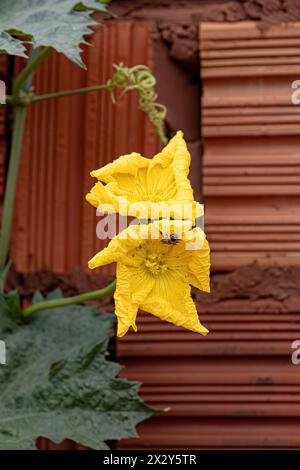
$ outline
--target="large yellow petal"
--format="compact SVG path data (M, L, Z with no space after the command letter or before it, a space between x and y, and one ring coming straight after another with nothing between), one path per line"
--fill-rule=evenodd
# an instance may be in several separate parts
M176 186L176 200L183 202L192 202L194 199L193 190L189 181L188 176L190 164L190 155L187 148L186 143L182 137L178 137L177 146L173 161L172 166L174 173L175 180Z
M183 138L183 132L179 130L176 134L167 144L162 150L161 152L154 156L151 162L151 166L158 164L164 167L170 166L174 161L176 157L178 152L181 152L182 157L186 159L186 175L188 174L190 162L190 155L187 149L186 144Z
M117 281L116 290L114 295L115 301L115 312L118 319L118 327L117 334L119 337L124 336L130 327L137 331L137 329L135 321L139 305L142 303L152 289L154 284L154 281L152 277L148 275L146 271L142 269L134 267L129 267L122 264L118 263L117 268Z
M190 282L192 285L205 292L210 292L210 250L208 242L205 237L203 244L201 248L197 250L192 250L192 254L189 261L188 265L190 272ZM193 231L200 231L200 229L198 228Z
M86 199L91 205L95 207L104 214L118 213L123 216L130 215L130 206L130 202L131 196L126 194L124 196L120 196L115 194L120 192L118 188L115 187L115 183L110 183L105 186L99 180L93 187L90 192L86 195ZM148 212L147 207L145 210L147 215ZM111 191L112 187L114 187L114 191ZM134 209L134 206L131 207Z
M118 320L117 335L121 337L125 335L129 328L132 326L135 332L137 329L135 324L138 308L138 303L133 303L130 296L131 282L131 277L128 269L125 265L117 264L117 277L116 290L114 295L115 303L115 313Z
M108 183L115 180L117 174L126 174L136 176L139 169L142 168L147 168L149 164L149 159L142 156L138 153L133 152L133 153L126 155L121 156L112 162L97 170L95 170L90 173L92 177L94 177L106 183Z
M157 164L164 166L169 165L173 173L176 190L175 192L174 199L183 203L186 202L192 202L194 198L193 196L193 192L188 176L191 158L185 140L184 140L182 131L178 131L174 137L169 142L159 155L157 155L152 159L150 168L152 169Z
M92 188L90 192L86 196L86 200L93 206L97 208L104 213L111 213L115 212L118 206L116 199L111 193L107 191L107 189L101 182L97 182Z
M153 289L141 305L142 309L156 316L162 320L167 321L176 325L193 331L205 335L208 333L208 329L201 324L194 304L190 296L190 287L187 282L184 281L182 276L175 273L169 273L156 277Z
M148 241L153 234L157 234L160 235L159 230L159 222L152 224L131 225L126 229L122 231L109 242L108 246L94 256L88 263L88 268L93 269L115 262L121 262L129 266L137 266L141 263L136 256L132 256L134 250Z
M88 262L88 266L90 269L94 269L104 265L110 264L114 262L121 262L129 266L135 266L138 264L135 260L130 254L132 250L140 245L144 241L138 238L138 234L136 231L135 227L131 229L131 233L127 229L123 231L115 237L109 242L108 246L98 253ZM130 233L136 234L136 237L131 237Z

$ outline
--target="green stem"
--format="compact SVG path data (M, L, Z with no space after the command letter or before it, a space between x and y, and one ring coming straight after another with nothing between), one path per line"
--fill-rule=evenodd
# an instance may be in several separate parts
M18 100L21 89L25 93L29 92L32 82L34 70L51 52L51 48L45 48L41 50L37 49L33 49L32 53L25 67L16 78L13 85L13 91L12 102L14 109L14 116L12 136L12 141L9 158L9 167L6 181L4 201L0 240L0 273L2 273L5 267L8 255L14 205L14 201L22 148L27 109L26 105L14 102Z
M14 111L14 124L11 149L10 153L9 168L7 177L5 194L2 221L2 227L0 239L0 273L4 270L6 264L11 230L13 211L17 179L21 153L26 115L26 107L22 106L17 106Z
M13 261L9 260L4 269L1 273L0 276L0 292L3 293L4 293L6 278L10 269L12 262Z
M6 95L5 100L6 100L6 104L13 104L13 99L12 95Z
M68 96L78 94L103 90L109 90L112 88L110 84L106 84L104 85L99 85L91 87L82 88L70 90L67 90L59 92L55 92L47 94L33 96L31 100L32 103L38 102L44 100L46 100Z
M34 48L31 58L23 69L16 78L14 82L13 89L13 97L18 98L20 92L23 87L23 85L26 81L33 73L39 64L46 59L47 56L51 53L52 49L51 47L46 47L39 50Z
M42 310L49 309L82 303L82 302L99 298L112 293L115 289L116 285L116 281L114 279L109 285L102 289L66 298L50 300L43 301L36 304L30 306L23 310L23 314L26 318L32 314Z

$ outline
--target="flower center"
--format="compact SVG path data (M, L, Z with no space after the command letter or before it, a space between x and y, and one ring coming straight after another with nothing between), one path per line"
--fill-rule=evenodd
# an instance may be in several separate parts
M158 275L166 271L168 268L163 259L162 255L158 254L149 254L145 260L145 265L148 270L154 275Z

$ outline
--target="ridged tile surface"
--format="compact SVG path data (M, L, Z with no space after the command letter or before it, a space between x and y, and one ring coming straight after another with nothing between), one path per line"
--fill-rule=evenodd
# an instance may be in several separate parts
M300 105L292 105L292 82L300 77L300 23L280 25L261 30L252 21L232 24L202 23L200 29L201 74L203 82L202 113L202 132L204 143L203 172L203 192L206 209L206 229L211 243L213 269L231 269L256 260L265 264L300 264L300 160L299 145Z

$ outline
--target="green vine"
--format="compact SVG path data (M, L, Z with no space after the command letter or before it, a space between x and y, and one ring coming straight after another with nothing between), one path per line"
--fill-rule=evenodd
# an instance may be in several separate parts
M47 309L51 309L60 307L64 307L81 303L87 301L94 300L113 293L116 287L116 282L114 279L109 285L102 289L70 297L63 298L51 300L47 300L39 302L40 303L33 304L26 308L22 312L23 316L27 317L36 312Z
M113 102L115 102L123 97L125 93L131 90L137 90L139 94L139 109L147 114L156 131L158 136L163 144L166 144L168 140L164 131L164 122L167 110L165 106L157 102L157 95L155 91L156 80L151 70L146 66L142 65L138 65L130 68L126 67L125 68L122 63L118 65L114 65L115 72L111 80L109 80L107 84L111 90ZM117 98L114 92L119 88L124 89Z

